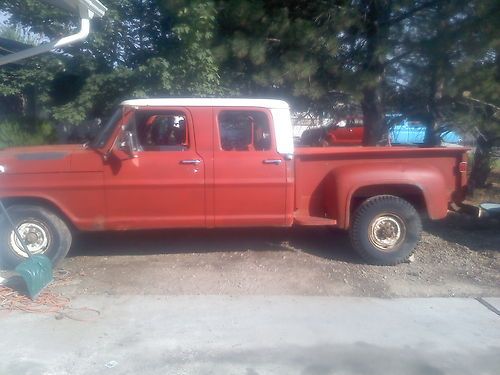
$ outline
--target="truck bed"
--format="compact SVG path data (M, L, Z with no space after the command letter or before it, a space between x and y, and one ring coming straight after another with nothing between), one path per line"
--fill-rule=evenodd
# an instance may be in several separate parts
M349 228L350 213L356 208L356 200L374 194L392 194L404 197L422 207L433 220L445 217L450 202L460 202L464 199L466 184L466 156L467 148L458 147L452 148L438 147L432 148L400 147L309 147L295 149L295 221L304 224L316 225L325 224L334 224L342 228Z

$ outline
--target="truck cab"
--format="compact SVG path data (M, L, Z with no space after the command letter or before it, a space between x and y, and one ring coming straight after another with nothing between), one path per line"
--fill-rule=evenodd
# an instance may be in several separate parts
M138 224L144 228L243 226L285 226L286 220L287 161L287 155L293 154L293 144L289 134L290 127L275 120L282 118L289 122L287 103L275 100L259 101L250 100L184 99L134 100L124 102L116 124L108 124L113 131L103 130L105 135L93 145L103 156L103 180L105 196L104 229L137 229Z

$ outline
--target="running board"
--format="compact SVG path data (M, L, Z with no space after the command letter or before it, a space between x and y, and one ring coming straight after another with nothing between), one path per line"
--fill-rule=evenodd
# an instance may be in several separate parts
M305 226L336 226L337 224L337 220L327 218L312 216L306 216L300 215L294 217L294 223L298 225Z

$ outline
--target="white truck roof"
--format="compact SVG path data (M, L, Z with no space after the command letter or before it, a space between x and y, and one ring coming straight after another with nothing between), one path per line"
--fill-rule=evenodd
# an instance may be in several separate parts
M183 106L232 107L256 107L274 109L289 109L289 105L285 101L272 99L226 98L153 98L149 99L139 99L127 100L121 103L122 105L143 107L146 106Z
M289 105L285 101L270 99L247 99L225 98L154 98L150 99L141 99L127 100L121 103L122 105L135 107L161 107L165 106L182 107L254 107L269 109L273 117L276 141L277 151L281 154L292 155L294 151L292 127L290 116Z

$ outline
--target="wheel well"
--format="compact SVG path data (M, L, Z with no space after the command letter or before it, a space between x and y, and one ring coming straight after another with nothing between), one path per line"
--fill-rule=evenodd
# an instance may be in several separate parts
M59 209L54 203L48 200L42 198L32 197L16 197L12 198L5 198L1 200L5 205L7 207L14 205L31 205L43 207L55 213L65 222L69 229L73 232L77 231L76 227L75 227L71 221L64 212Z
M422 215L427 215L427 208L423 192L417 186L411 185L374 185L362 187L355 191L351 198L350 207L351 218L353 212L367 199L379 195L391 195L399 197L407 201Z

